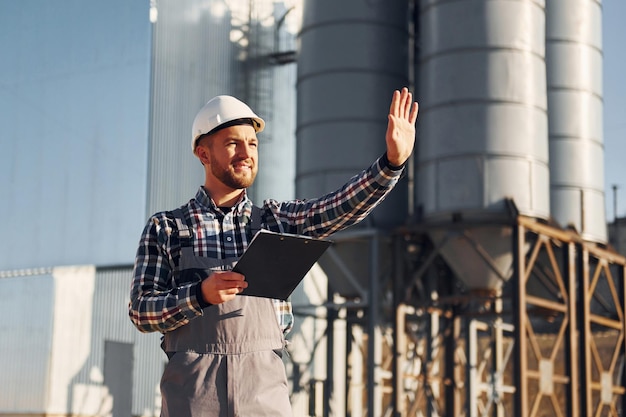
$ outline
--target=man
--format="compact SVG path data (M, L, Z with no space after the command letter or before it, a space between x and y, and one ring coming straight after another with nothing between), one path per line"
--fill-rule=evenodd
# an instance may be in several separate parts
M291 416L288 385L281 357L285 335L292 326L291 304L286 301L238 295L247 285L244 276L230 270L246 248L256 230L263 228L271 231L323 238L360 221L391 191L413 149L418 108L407 88L393 92L386 134L386 152L372 166L353 178L338 191L316 199L287 201L266 200L260 208L253 205L245 193L256 177L259 143L256 134L263 130L265 122L245 104L230 96L219 96L211 100L200 110L193 123L192 150L204 166L205 180L194 198L178 209L153 215L144 229L138 248L130 297L129 314L133 323L142 332L160 331L164 334L162 347L170 359L161 379L162 417L207 416ZM276 279L281 280L280 271L276 271Z

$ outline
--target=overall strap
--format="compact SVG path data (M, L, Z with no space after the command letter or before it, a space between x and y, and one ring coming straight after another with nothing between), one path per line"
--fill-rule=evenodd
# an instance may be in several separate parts
M177 228L177 233L181 247L187 247L192 246L193 233L191 228L188 225L185 218L181 208L177 208L172 211Z

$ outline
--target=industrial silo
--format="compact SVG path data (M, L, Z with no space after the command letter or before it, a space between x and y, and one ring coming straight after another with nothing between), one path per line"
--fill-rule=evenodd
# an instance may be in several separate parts
M544 220L549 217L549 174L544 43L544 2L539 0L502 1L496 0L464 1L425 0L420 3L420 110L418 160L416 167L418 213L453 271L469 289L492 290L508 279L513 258L511 244L511 211Z
M408 27L407 4L401 1L388 2L383 1L347 0L338 2L333 0L316 0L305 2L298 60L297 164L296 194L300 197L315 197L335 189L352 176L373 163L385 150L384 136L387 123L387 115L393 90L408 85ZM384 203L373 212L368 221L372 226L383 227L401 224L406 220L408 191L401 183Z
M603 108L602 89L602 8L599 0L551 0L546 3L546 55L549 127L550 167L550 190L551 214L562 227L574 227L585 240L605 243L607 238L605 214L602 115Z
M297 125L296 194L298 198L316 197L335 190L351 177L369 166L385 152L385 135L389 105L393 91L409 85L409 57L408 7L406 2L394 2L351 0L338 2L331 0L315 0L304 3L303 22L300 37L297 84ZM343 266L337 268L337 262L322 262L325 271L332 279L333 290L348 298L363 297L367 282L372 273L372 264L363 260L378 257L366 238L339 242L333 248ZM361 225L353 227L374 233L405 223L408 211L408 188L406 176ZM380 255L381 262L389 262L390 256ZM349 275L362 286L352 284Z
M296 194L298 198L316 197L336 189L353 176L369 166L385 152L385 134L390 103L393 91L409 85L409 62L408 2L380 0L305 0L298 61L297 90L297 123ZM328 283L328 301L332 303L335 293L352 300L362 309L367 309L367 384L358 378L365 378L364 372L351 375L358 380L357 385L369 388L357 400L352 392L352 415L360 415L358 410L363 408L362 400L367 396L368 415L382 415L379 391L383 385L374 383L374 363L380 363L382 344L376 328L380 294L373 289L382 271L389 270L384 263L393 259L384 252L390 246L378 237L384 230L404 223L407 219L409 194L406 176L363 223L333 237L335 243L320 262ZM346 336L333 338L333 331L327 330L327 356L324 361L327 377L345 381L347 369L361 369L364 365L357 356L351 355L351 365L346 365L347 349L340 340L348 342ZM324 394L324 410L339 410L347 401L348 392L337 384L331 393ZM346 323L333 323L333 313L329 309L327 329L348 331ZM343 350L345 358L337 357Z

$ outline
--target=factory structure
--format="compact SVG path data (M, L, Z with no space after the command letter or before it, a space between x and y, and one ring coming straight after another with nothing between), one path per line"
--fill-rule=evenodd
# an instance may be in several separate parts
M267 123L259 138L259 175L250 193L252 200L311 198L336 189L384 153L388 108L393 90L409 86L420 105L415 152L395 190L363 223L335 235L333 244L291 297L296 320L285 361L295 416L328 417L467 417L620 416L626 413L626 257L626 220L606 224L602 119L602 6L600 0L247 0L112 0L105 2L77 2L75 9L53 4L0 5L0 21L10 60L0 71L2 146L11 158L0 170L8 179L2 192L10 239L1 242L0 285L6 317L0 325L0 417L64 416L157 417L160 412L159 380L167 359L159 347L159 334L139 334L126 315L136 243L147 218L156 211L176 208L191 198L202 181L202 168L188 148L191 123L198 109L215 94L232 94L247 102ZM34 107L41 127L28 134Z

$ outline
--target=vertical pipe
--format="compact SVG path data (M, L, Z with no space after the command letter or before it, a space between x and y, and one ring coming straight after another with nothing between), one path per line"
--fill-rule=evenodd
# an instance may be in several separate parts
M378 368L380 364L377 353L379 350L377 344L378 340L377 331L379 304L378 300L379 296L378 281L378 236L375 232L370 239L370 281L368 299L369 299L368 306L369 310L368 319L368 350L367 363L368 367L367 378L367 412L368 416L376 416L380 415L380 398L381 390L378 379L379 370Z
M439 343L438 336L440 333L440 319L441 315L439 310L435 310L430 313L429 327L428 360L431 365L430 369L427 372L431 375L438 375L443 384L443 379L441 374L442 370L442 365L439 359L438 350L441 348ZM428 403L429 405L428 409L429 415L438 416L434 403L436 402L437 396L442 395L441 390L437 390L437 392L431 389L431 399Z
M477 331L478 331L475 319L470 319L467 335L468 369L467 393L468 399L467 398L468 416L471 417L478 417L478 406L477 404L479 379L477 372L477 364L478 350Z
M569 396L569 410L572 417L579 417L580 413L578 405L579 403L579 375L578 368L580 363L578 353L580 351L577 337L578 331L577 293L576 254L576 249L574 243L567 243L566 256L566 269L568 280L568 292L569 338L569 349L565 350L568 357L566 362L570 369L570 384L568 396Z
M447 400L447 405L446 412L455 416L459 416L463 414L464 409L463 408L467 402L462 402L463 398L460 391L456 388L465 383L462 370L456 363L456 354L457 344L460 339L461 335L464 331L463 327L465 324L461 317L455 315L452 319L453 330L446 345L448 361L447 366L453 368L453 378L451 379L454 383L448 389L449 393L448 395L454 397Z
M406 336L405 331L407 308L404 304L398 304L396 308L395 320L394 343L394 370L394 386L395 388L393 393L395 406L393 416L396 417L406 417L406 412L404 404L403 387L403 361L406 356Z
M579 325L579 330L581 345L580 354L581 352L581 371L580 380L582 383L580 402L580 409L585 416L591 416L593 408L591 384L592 373L591 372L592 366L591 347L590 310L591 294L589 294L590 277L589 276L589 252L580 244L576 244L577 251L579 255L577 265L577 276L581 277L581 281L578 292L579 300L577 312L582 321Z
M492 339L494 343L493 350L493 368L494 372L493 385L493 389L494 395L498 395L498 398L494 398L494 416L499 417L505 417L505 411L503 405L503 379L504 363L503 359L504 355L503 336L502 303L502 298L499 297L494 300L494 311L496 318L493 327L493 337Z
M308 413L308 417L315 417L316 415L316 386L317 382L314 378L310 380L309 381L308 385L309 383Z
M519 223L513 228L514 268L513 278L517 287L517 295L512 295L514 321L515 349L515 356L516 360L514 365L515 373L514 379L517 390L517 394L514 398L515 410L519 410L519 417L528 417L528 403L527 372L528 364L526 334L526 312L525 257L524 247L525 241L525 227Z
M353 382L360 367L357 364L359 359L355 359L353 353L353 334L355 327L349 310L346 319L346 330L345 334L346 352L346 371L344 379L344 386L347 387L347 394L353 394L344 396L344 415L348 416L348 412L354 393L350 392L355 388ZM361 417L358 413L353 417Z
M402 236L393 236L394 260L392 267L393 269L393 303L395 314L393 326L394 348L394 352L392 365L394 370L392 377L392 383L394 388L392 394L392 399L394 406L392 417L404 417L403 378L403 361L406 356L405 348L406 344L405 326L406 314L402 296L405 290L404 279L404 248L401 241Z
M330 417L330 411L331 397L333 390L334 366L334 323L337 317L337 311L335 305L330 305L327 309L327 321L326 336L327 340L326 349L326 378L324 384L322 404L323 404L323 417ZM327 290L328 297L332 302L333 290L329 282Z
M364 382L363 378L364 372L364 359L361 348L363 347L364 337L362 323L355 323L356 317L352 315L353 320L347 334L348 339L353 339L350 345L354 344L355 347L348 350L348 358L350 358L350 375L346 375L346 387L348 387L346 394L346 406L345 415L353 417L362 417L365 415L363 402Z

